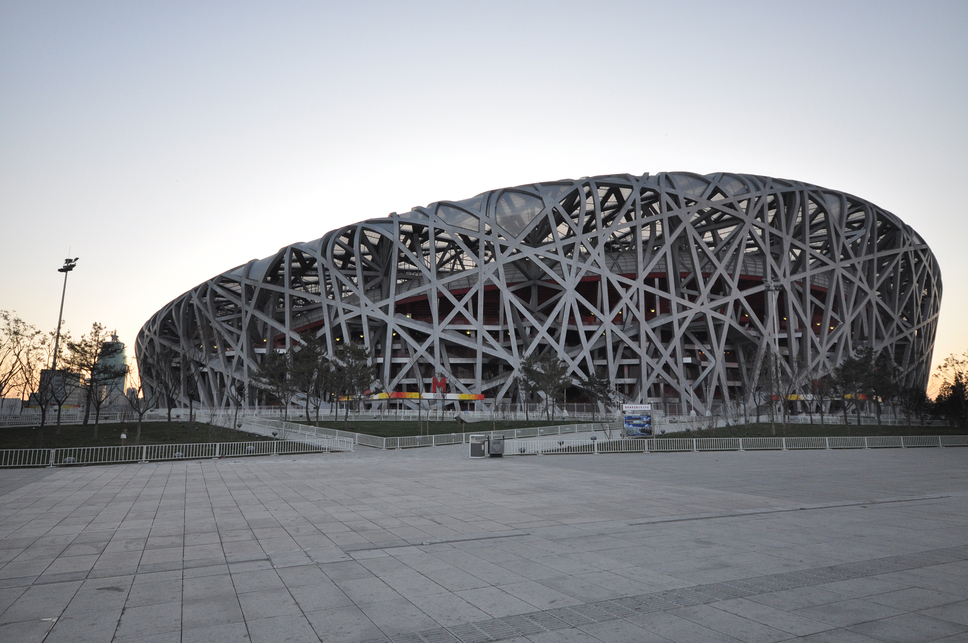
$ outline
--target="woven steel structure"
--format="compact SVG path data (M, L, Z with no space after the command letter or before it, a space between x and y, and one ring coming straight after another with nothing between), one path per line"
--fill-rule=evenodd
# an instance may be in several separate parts
M643 176L615 175L541 183L491 191L463 201L445 201L336 229L312 242L294 244L205 281L164 307L144 325L136 344L144 381L151 387L161 354L186 364L180 396L214 407L236 404L228 393L234 382L251 382L266 349L298 349L301 334L315 333L332 353L343 341L368 346L385 391L431 393L434 379L446 378L448 391L484 397L470 405L477 410L522 398L514 380L525 355L549 352L565 360L576 384L593 372L608 378L624 401L675 403L681 412L702 412L742 397L749 388L748 365L772 348L787 365L820 377L863 345L892 355L906 384L926 386L941 297L940 269L925 241L897 217L860 198L799 182L751 175L664 173Z

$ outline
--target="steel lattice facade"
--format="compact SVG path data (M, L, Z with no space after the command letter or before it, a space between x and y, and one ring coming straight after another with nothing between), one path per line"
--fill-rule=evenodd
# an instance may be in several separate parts
M335 229L316 241L287 246L268 258L247 263L204 282L165 306L144 325L136 344L145 384L152 386L158 355L177 355L185 364L181 397L216 407L232 404L230 385L251 380L266 349L296 349L303 333L316 333L331 353L344 341L369 347L385 390L430 393L434 377L445 377L454 393L484 394L476 410L519 399L514 379L525 355L549 352L565 360L576 383L592 372L607 376L624 401L676 403L680 410L702 412L745 395L743 366L773 346L786 361L821 377L863 345L893 355L906 385L926 386L942 291L939 266L924 240L897 217L860 198L799 182L751 175L664 173L643 176L617 175L541 183L491 191L463 201L443 202Z

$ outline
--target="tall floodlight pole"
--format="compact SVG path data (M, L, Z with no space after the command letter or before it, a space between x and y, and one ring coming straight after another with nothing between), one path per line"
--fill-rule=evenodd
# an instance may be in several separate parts
M68 258L64 260L64 265L57 271L65 274L57 326L55 333L55 343L51 371L51 378L56 377L56 368L59 345L60 330L62 322L62 315L66 293L66 289L68 274L75 268L78 258Z

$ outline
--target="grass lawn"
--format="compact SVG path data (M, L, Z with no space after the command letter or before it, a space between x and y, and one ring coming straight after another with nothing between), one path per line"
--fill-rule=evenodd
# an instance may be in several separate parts
M98 441L94 439L94 425L61 425L59 433L55 425L46 425L43 430L43 442L40 444L41 432L39 428L23 427L10 427L0 428L0 449L61 448L97 446L121 446L120 434L126 433L125 445L135 445L136 422L124 423L101 424L97 427ZM142 424L140 445L252 441L263 441L269 439L264 436L246 433L196 422L194 430L190 427L188 422L172 421L171 426L171 440L166 439L167 424L163 422L146 422Z
M484 433L492 431L492 422L482 422L460 425L452 420L428 423L424 421L422 432L418 421L353 421L346 423L345 429L342 421L320 421L319 426L328 428L368 434L380 437L396 437L426 434L475 433ZM966 434L964 429L945 426L884 426L880 429L875 425L851 425L789 424L785 430L778 422L775 429L775 435L783 437L844 436L905 436ZM774 435L769 423L739 425L686 433L681 431L671 432L665 424L667 434L655 437L768 437ZM495 421L493 429L498 431L519 428L562 425L568 422L530 421ZM306 424L305 419L301 422L290 417L290 421ZM614 430L619 423L612 423Z
M768 437L774 435L783 437L844 436L902 436L966 434L966 429L944 426L885 426L880 429L875 425L852 426L809 424L790 424L785 430L778 422L774 431L767 423L734 426L690 432L669 432L655 437ZM0 428L0 449L57 448L121 445L120 434L127 433L126 445L135 444L136 422L116 424L102 424L98 426L98 440L94 441L94 425L62 425L58 434L57 426L49 425L44 428L42 446L39 428L21 427ZM452 420L423 422L423 429L418 421L374 420L347 422L345 430L383 437L395 437L428 434L474 433L567 424L562 421L511 421L481 422L460 425ZM140 444L171 444L252 441L265 441L267 437L200 423L196 423L193 430L186 421L173 421L171 425L171 440L166 439L166 422L143 422ZM343 421L320 421L320 427L344 430Z
M98 426L98 440L94 441L94 425L62 425L58 434L57 427L51 424L44 427L42 446L40 442L40 429L28 427L0 427L0 449L57 448L121 445L120 434L127 434L126 445L135 444L136 422L115 424L102 424ZM250 441L262 441L271 439L265 436L246 433L196 422L194 431L187 421L179 420L171 422L171 440L166 440L166 422L143 422L140 444L171 444ZM413 436L421 434L420 424L416 421L353 421L347 423L346 430L383 437ZM478 433L492 431L492 424L488 422L461 425L450 420L429 423L429 434ZM498 422L493 423L496 430L542 426L551 426L567 424L561 421ZM342 421L320 421L320 427L344 430ZM422 433L428 434L428 424L425 420Z

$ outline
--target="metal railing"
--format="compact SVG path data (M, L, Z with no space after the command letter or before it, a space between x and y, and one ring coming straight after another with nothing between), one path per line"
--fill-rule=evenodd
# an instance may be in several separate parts
M34 467L49 466L51 461L52 449L8 449L6 450L0 450L0 468L23 467Z
M10 449L0 450L0 468L108 464L200 459L216 459L230 457L347 451L354 451L355 445L353 441L345 438L327 437L311 442L300 440L284 440L212 443L78 447L47 449Z
M311 441L321 437L333 437L351 440L357 445L380 449L396 449L437 446L468 443L471 434L499 435L509 439L571 434L609 430L609 423L590 423L493 431L458 432L416 436L383 437L360 433L306 425L280 420L257 417L245 417L238 420L242 431L283 439ZM232 419L231 415L227 418L216 416L211 419L211 423L223 426L231 426Z
M673 433L726 426L728 417L719 410L707 417L682 412L678 405L655 403L652 421L655 427ZM444 421L454 419L453 410L445 411L436 407L419 411L415 409L398 410L378 409L361 411L340 409L338 420L346 416L349 422L415 421L420 420ZM487 411L461 411L460 418L470 423L530 419L539 420L546 417L543 404L530 404L531 412L524 412L524 405L502 405ZM177 408L171 412L172 421L186 422L192 415L197 422L212 423L212 417L236 417L235 409ZM567 414L557 416L563 420L619 421L622 415L616 409L604 416L593 411L591 405L569 404L564 410ZM289 419L303 421L304 409L292 407L288 413L280 407L263 407L256 409L239 409L238 416L257 417L282 420ZM821 418L820 413L791 415L786 418L787 425L808 424L844 426L843 415L836 411ZM0 427L40 426L40 412L35 409L25 409L19 414L0 414ZM924 426L948 426L947 422L934 418L921 421L914 418L892 417L886 412L882 415L881 424L885 426L905 426L917 424ZM98 424L110 424L137 421L137 415L129 409L113 407L101 413ZM75 425L83 422L84 410L71 409L62 411L61 425ZM878 422L875 416L850 414L849 425L877 426ZM168 411L162 408L149 410L143 419L148 422L167 421ZM767 414L748 414L748 421L763 423L771 421ZM741 423L747 416L735 412L728 415L732 423ZM49 411L46 420L46 426L56 426L56 411ZM328 410L320 415L320 420L331 421L337 418ZM89 418L89 424L94 422L93 411Z
M782 448L790 450L797 449L825 449L829 448L829 443L826 437L793 437L791 438L782 438Z
M604 440L600 439L509 439L505 445L505 455L551 455L617 453L651 453L772 450L803 450L808 449L827 450L889 448L968 447L968 435L949 435L945 436L798 437L734 438L661 438Z
M319 415L319 420L324 422L343 421L344 417L350 422L399 421L456 421L455 411L433 407L420 409L374 409L362 410L350 409L348 413L342 408L336 413L324 408ZM511 408L500 408L488 411L461 411L459 417L465 421L474 422L529 419L540 421L548 418L543 405L534 404L527 413L523 406ZM594 411L591 405L569 404L565 410L558 407L557 415L552 419L564 421L617 419L621 415L616 411L606 414ZM287 411L280 407L267 407L240 409L239 415L256 416L272 419L305 421L305 409L294 406ZM207 422L209 417L219 415L234 415L234 409L220 409L179 407L171 409L172 420L182 422L193 416L197 422ZM36 409L26 409L18 414L0 414L0 426L35 426L40 424L42 414ZM99 424L137 421L137 415L132 409L113 407L100 413ZM81 424L85 415L82 409L72 408L61 412L61 425ZM149 422L166 421L168 416L167 408L153 408L146 413L144 420ZM56 410L50 410L46 417L46 425L55 425L57 421ZM94 424L94 410L89 414L89 423ZM311 409L310 416L314 419L317 414Z

